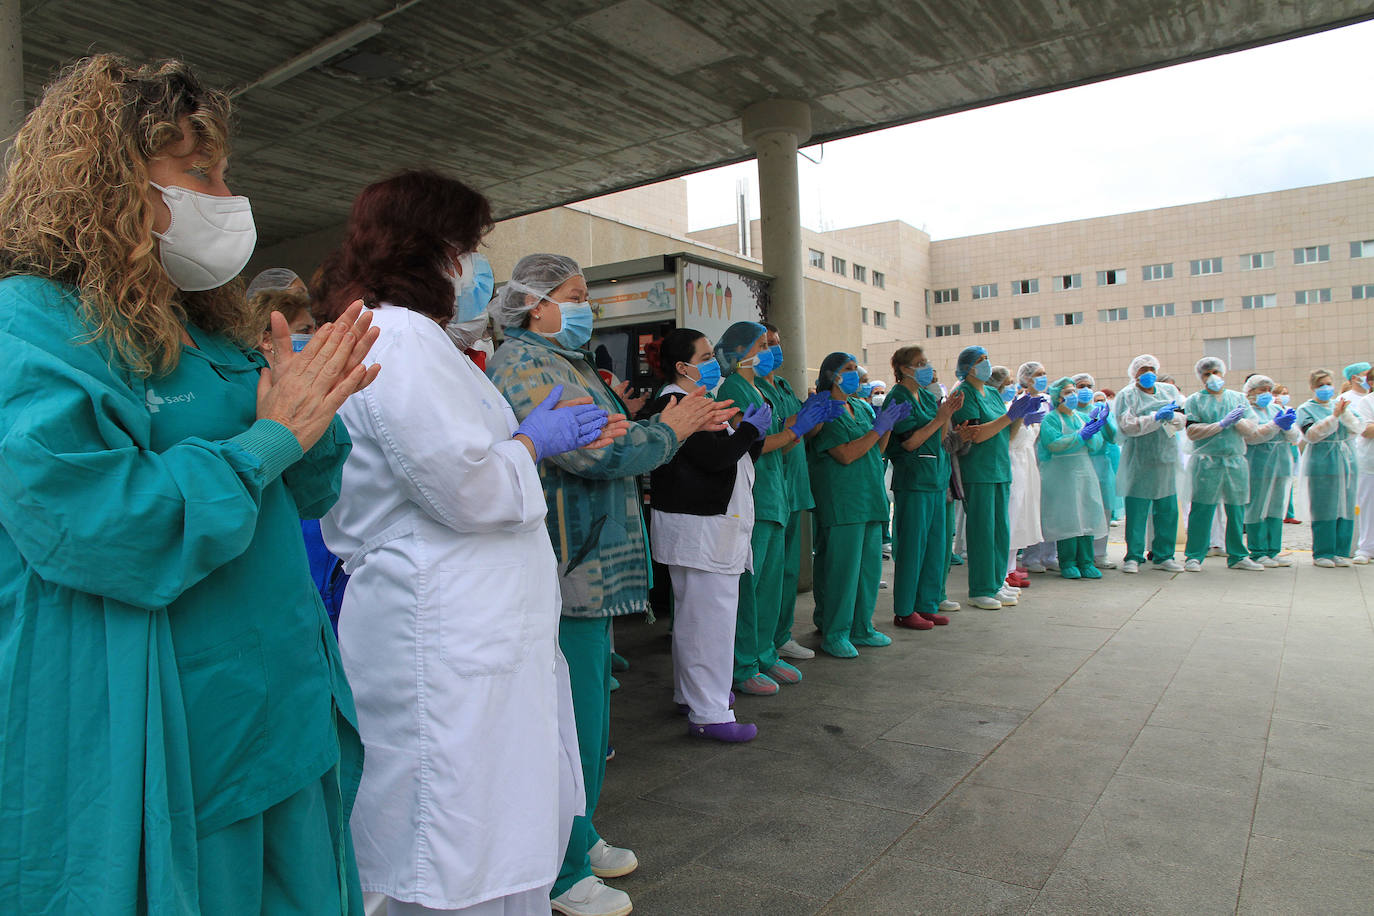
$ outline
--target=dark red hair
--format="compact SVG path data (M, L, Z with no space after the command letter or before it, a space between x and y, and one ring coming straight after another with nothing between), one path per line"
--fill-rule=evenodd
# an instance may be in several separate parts
M461 182L431 170L409 170L366 187L354 201L341 245L323 261L311 287L318 321L334 320L354 300L361 298L369 308L383 302L411 309L446 323L454 314L454 289L446 272L455 256L474 250L494 225L489 204L483 195Z

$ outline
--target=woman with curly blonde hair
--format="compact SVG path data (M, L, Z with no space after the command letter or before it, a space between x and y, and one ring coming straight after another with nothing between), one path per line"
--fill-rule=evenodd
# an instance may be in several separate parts
M347 822L362 763L352 701L321 601L309 576L298 520L321 515L335 500L349 441L334 413L343 400L376 377L361 361L376 338L356 304L294 355L284 319L273 315L274 356L253 349L261 332L236 280L257 238L248 202L225 187L228 102L177 61L139 68L108 55L77 62L49 87L14 139L0 196L0 374L0 844L0 892L6 912L134 913L361 912Z

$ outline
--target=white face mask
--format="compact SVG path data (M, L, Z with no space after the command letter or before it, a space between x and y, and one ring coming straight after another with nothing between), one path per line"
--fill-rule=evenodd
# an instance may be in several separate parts
M469 349L482 339L486 331L489 319L487 315L484 313L475 318L464 322L453 319L445 327L446 332L460 349Z
M150 182L160 192L172 215L166 232L153 234L159 241L159 257L171 281L182 291L199 291L217 288L229 282L244 268L253 253L257 237L249 200L243 196L220 197L173 186L166 187Z

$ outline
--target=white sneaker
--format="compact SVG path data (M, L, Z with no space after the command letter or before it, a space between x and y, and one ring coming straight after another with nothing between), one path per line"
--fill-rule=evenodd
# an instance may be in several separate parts
M1046 572L1061 572L1060 567L1057 561L1051 561L1044 564Z
M1331 558L1318 558L1313 560L1313 566L1321 568L1334 568L1336 564Z
M1153 564L1153 569L1171 573L1176 573L1184 571L1184 565L1174 558L1170 558L1167 560Z
M1122 565L1121 569L1124 574L1137 574L1139 571L1139 565L1138 561L1132 560L1125 560Z
M1356 553L1352 559L1352 562L1356 565L1364 565L1369 564L1371 559L1367 554L1361 553Z
M1114 519L1110 521L1109 526L1114 528L1122 525L1122 519Z
M998 591L1007 592L1015 595L1019 595L1021 591L1021 588L1004 583Z
M1202 564L1200 560L1194 559L1187 559L1184 565L1184 571L1191 572L1200 572L1202 568Z
M1018 594L1013 593L1006 589L998 591L996 597L1003 606L1014 606L1018 604L1019 598Z
M1335 566L1340 567L1351 567L1353 564L1351 558L1345 557L1335 557Z
M885 590L889 588L889 583L885 580L880 580L879 587L881 590Z
M1209 557L1224 557L1226 554L1224 547L1213 546L1208 549L1206 556Z
M815 654L814 650L801 645L794 639L790 639L777 650L781 657L797 660L806 660L814 658Z
M1027 564L1026 568L1029 573L1039 574L1043 574L1047 571L1044 565L1037 563Z
M1265 568L1262 564L1248 557L1245 557L1228 567L1231 569L1250 571L1257 571Z
M599 878L613 878L625 876L636 870L639 864L635 853L628 849L611 846L602 838L588 852L589 860L594 875Z
M1116 562L1109 559L1105 557L1094 559L1094 566L1101 570L1102 569L1113 569L1117 568Z
M593 876L581 880L563 894L550 900L553 910L566 916L626 916L633 911L629 895L606 885L598 878Z
M944 599L938 606L938 610L941 612L949 612L958 611L961 609L961 605L957 602L950 599Z
M1266 568L1275 568L1281 565L1272 557L1265 556L1259 558L1257 561L1260 565Z
M1294 565L1290 554L1282 553L1274 557L1270 558L1275 566L1280 567L1290 567Z
M988 610L994 610L1002 608L1003 604L996 598L985 596L976 596L970 598L970 604L978 608Z
M882 551L882 560L892 560L892 553L890 548L885 547Z

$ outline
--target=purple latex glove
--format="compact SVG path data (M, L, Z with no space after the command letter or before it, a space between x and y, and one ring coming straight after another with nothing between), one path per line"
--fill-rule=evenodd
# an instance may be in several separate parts
M1026 394L1016 398L1008 405L1007 414L1010 420L1014 421L1022 419L1039 408L1044 401L1043 396Z
M1081 440L1086 443L1094 437L1102 428L1105 424L1105 417L1091 419L1079 430L1078 434Z
M799 437L803 437L820 424L834 419L843 411L845 402L833 398L828 392L818 392L808 397L796 416L790 429Z
M1274 424L1284 431L1290 430L1296 421L1296 411L1290 408L1285 411L1281 411L1274 419Z
M1025 426L1029 427L1035 425L1040 424L1048 414L1050 409L1047 401L1039 408L1025 417L1023 422Z
M1246 408L1242 407L1237 407L1224 416L1219 422L1219 426L1224 429L1233 425L1243 417Z
M910 414L912 405L905 401L893 401L885 403L875 419L873 425L873 430L881 436L891 431L896 424L907 418Z
M519 426L514 435L525 435L535 447L535 461L543 460L554 455L584 447L598 440L608 421L608 412L592 404L557 407L563 391L563 385L556 385L543 401L535 407Z
M766 404L750 406L744 413L741 422L749 424L756 428L760 437L766 436L772 420L772 408Z
M1110 412L1110 408L1104 403L1091 408L1089 414L1090 418L1094 420L1101 420L1105 421Z

